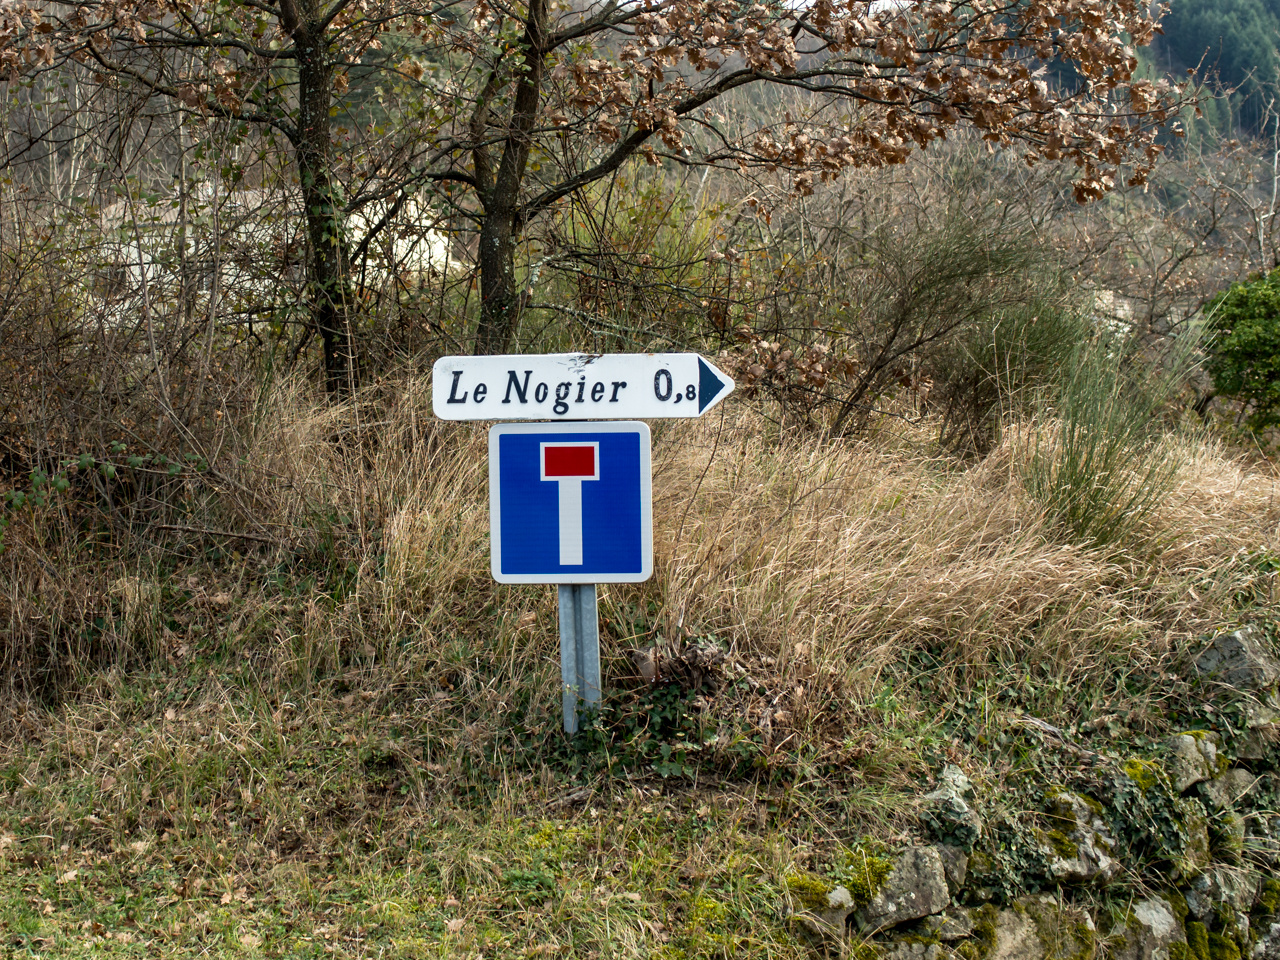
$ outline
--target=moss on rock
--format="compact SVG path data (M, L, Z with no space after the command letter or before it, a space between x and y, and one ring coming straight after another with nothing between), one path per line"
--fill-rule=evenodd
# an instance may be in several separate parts
M695 899L690 909L687 922L691 926L709 927L724 923L728 917L728 912L725 905L707 896L702 896Z
M849 890L855 909L871 902L884 885L894 866L893 860L883 855L883 849L864 843L845 850L843 858L845 863L837 871L837 879Z
M1079 946L1079 950L1065 960L1090 960L1099 953L1099 939L1095 929L1083 920L1077 922L1072 929L1076 942Z
M1089 795L1071 790L1060 784L1056 784L1046 789L1044 795L1046 800L1051 806L1061 803L1071 804L1072 800L1080 800L1094 814L1100 817L1104 815L1105 811L1103 804Z
M1222 934L1210 932L1207 937L1208 960L1241 960L1241 954L1238 945L1229 937Z
M1185 925L1189 914L1189 907L1185 898L1181 893L1176 890L1170 890L1160 894L1170 906L1178 922Z
M1270 879L1263 880L1253 912L1259 915L1272 915L1280 913L1280 880Z
M1079 853L1078 844L1062 831L1054 829L1046 832L1043 837L1050 849L1061 858L1068 860L1076 858Z
M1206 817L1198 813L1188 813L1183 820L1183 827L1187 839L1185 846L1174 865L1174 875L1179 878L1192 878L1199 875L1211 866L1212 860L1208 822Z
M1154 761L1136 757L1132 757L1124 763L1122 768L1124 772L1144 793L1158 783L1160 778L1160 766Z
M990 903L983 906L970 911L970 918L974 925L971 937L958 945L955 949L956 953L966 960L986 960L994 950L997 942L997 910Z
M1087 916L1081 909L1046 899L1031 898L1014 903L1014 909L1023 912L1032 920L1046 960L1092 960L1098 951L1097 934L1086 921Z
M1102 803L1089 795L1082 793L1078 793L1077 795L1095 815L1101 818L1105 815L1105 809Z
M918 944L927 946L941 944L941 940L936 931L911 932L901 936L895 937L895 942L914 945Z
M1212 779L1217 779L1227 772L1231 766L1231 760L1220 750L1221 744L1221 737L1217 732L1202 730L1186 730L1178 732L1177 736L1188 736L1211 748L1214 757L1211 761L1206 756L1207 771Z
M1211 834L1212 848L1217 859L1230 863L1239 863L1243 855L1245 843L1246 829L1244 818L1236 811L1224 811L1213 821Z
M1203 923L1193 921L1186 923L1185 927L1187 940L1187 945L1195 960L1209 960L1208 932Z
M835 889L834 885L812 874L805 873L801 874L790 874L784 879L787 889L791 896L806 910L817 913L830 909L829 894Z
M979 876L983 876L991 874L995 869L995 863L991 856L984 851L975 849L970 855L968 867L970 872Z

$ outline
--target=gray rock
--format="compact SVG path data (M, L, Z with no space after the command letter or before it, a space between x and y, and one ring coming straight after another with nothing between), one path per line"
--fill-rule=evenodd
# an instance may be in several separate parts
M816 914L817 918L825 924L835 927L843 932L848 916L854 908L854 903L852 895L846 887L842 885L836 887L827 894L828 908Z
M1247 701L1243 704L1247 729L1269 724L1280 719L1280 702L1274 692L1264 695L1260 700Z
M1025 911L1013 910L1001 910L997 915L995 926L995 942L986 960L1046 960L1047 953L1038 932L1034 919Z
M1244 734L1235 745L1237 759L1259 761L1268 758L1280 740L1280 703L1273 692L1263 696L1258 700L1244 701L1245 729Z
M1236 757L1241 760L1260 761L1267 759L1280 743L1280 722L1268 722L1247 728L1236 749Z
M1093 923L1083 909L1061 903L1049 897L1024 897L1014 903L1013 908L999 911L995 920L995 941L986 960L1061 960L1091 955L1093 944L1084 938L1092 938Z
M835 890L828 891L826 909L807 909L798 911L787 918L791 931L810 943L819 953L828 956L845 956L845 924L854 909L854 897L847 887L836 887Z
M1100 814L1100 808L1079 795L1068 791L1059 791L1050 796L1049 811L1053 821L1049 851L1050 859L1049 874L1059 882L1068 884L1107 883L1120 871L1120 864L1110 856L1116 844Z
M1196 671L1205 678L1245 690L1264 690L1273 687L1280 678L1280 665L1264 648L1261 636L1255 628L1248 626L1235 631L1221 634L1213 638L1195 661Z
M971 806L974 790L972 783L959 768L953 765L946 765L939 777L937 788L922 798L925 804L925 815L939 837L953 840L966 849L971 849L980 836L984 825L982 819Z
M948 908L944 913L928 917L921 923L925 932L943 942L952 942L963 939L971 935L975 928L975 924L968 911L958 909Z
M829 907L832 909L846 909L851 910L853 906L853 900L852 895L848 889L842 885L837 886L827 894Z
M909 942L899 942L888 946L884 953L884 960L938 960L942 953L942 949L938 943Z
M1197 783L1214 778L1218 771L1218 746L1221 740L1216 733L1198 731L1173 736L1164 742L1163 755L1170 778L1177 792L1184 792Z
M1188 842L1181 858L1174 863L1173 873L1175 878L1183 880L1195 878L1208 869L1212 862L1207 819L1199 815L1190 815L1184 821L1184 828L1188 836Z
M952 845L939 845L936 847L942 861L947 883L950 893L954 896L958 894L963 887L966 879L969 857L963 848Z
M955 795L970 798L974 796L975 790L971 781L958 766L947 763L939 776L939 790L944 789Z
M1271 925L1268 929L1260 935L1254 948L1253 960L1280 960L1280 921Z
M1253 791L1261 778L1242 768L1234 768L1227 771L1220 778L1202 783L1200 789L1213 810L1225 810L1231 808Z
M807 913L792 914L787 921L790 932L804 942L808 943L821 957L842 958L847 955L845 931L824 923L815 916Z
M1184 894L1190 916L1197 920L1204 921L1214 917L1220 906L1225 905L1242 914L1248 911L1253 902L1258 886L1258 875L1249 869L1217 867L1202 873L1194 879Z
M794 914L789 919L791 929L825 955L839 957L843 955L846 929L846 921L854 906L852 895L845 886L837 886L826 894L827 910L808 910Z
M936 847L915 847L909 849L898 857L884 885L869 902L853 915L860 930L870 931L887 929L902 923L941 912L949 903L949 894L942 859Z
M1162 898L1151 898L1133 906L1126 924L1116 927L1108 938L1110 960L1169 960L1170 946L1174 943L1185 942L1185 934L1170 904Z

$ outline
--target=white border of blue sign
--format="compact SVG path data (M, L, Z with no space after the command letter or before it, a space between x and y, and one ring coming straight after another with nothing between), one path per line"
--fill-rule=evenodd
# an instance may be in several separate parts
M640 421L598 421L594 422L531 422L494 424L489 432L490 546L492 576L496 582L515 584L580 584L645 582L653 575L653 545L651 435L648 425ZM642 567L640 572L619 574L586 573L580 574L522 574L502 575L501 570L501 515L498 438L504 434L563 434L567 439L578 433L641 433L640 456L641 531Z

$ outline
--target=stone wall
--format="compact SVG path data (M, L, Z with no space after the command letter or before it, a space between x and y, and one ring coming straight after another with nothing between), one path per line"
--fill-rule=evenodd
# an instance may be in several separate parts
M907 850L861 850L855 868L841 874L843 883L812 875L791 877L790 924L821 955L875 960L1280 960L1280 668L1258 631L1247 628L1211 637L1187 671L1221 720L1213 728L1173 732L1150 755L1102 756L1043 721L1025 718L1049 746L1079 761L1070 783L1036 785L1039 809L1018 820L985 816L983 810L1000 808L955 765L941 770L935 788L919 801L929 834Z

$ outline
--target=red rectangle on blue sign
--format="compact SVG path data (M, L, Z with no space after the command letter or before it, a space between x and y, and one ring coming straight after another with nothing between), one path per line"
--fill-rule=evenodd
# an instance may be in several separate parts
M595 456L596 449L594 445L574 445L546 444L543 447L544 461L544 476L548 478L555 477L596 477Z

